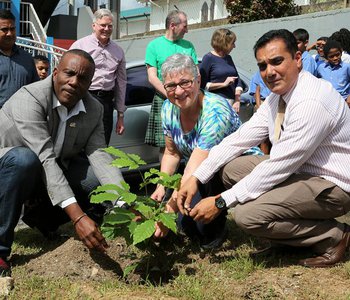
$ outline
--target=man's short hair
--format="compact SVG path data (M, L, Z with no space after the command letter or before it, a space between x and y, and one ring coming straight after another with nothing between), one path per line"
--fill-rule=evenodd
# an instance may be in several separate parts
M309 35L308 31L302 28L300 28L296 30L293 33L293 34L295 37L297 41L301 41L305 43L306 42L309 40Z
M182 15L186 17L187 19L187 15L182 11L176 10L170 11L166 18L165 23L165 29L169 29L171 23L177 24L176 25L181 23L180 17L178 16Z
M95 11L93 18L93 22L94 24L97 20L101 19L106 16L112 18L110 19L114 20L114 16L110 10L105 8L101 8L103 9L99 9Z
M211 46L217 51L223 51L228 54L232 44L232 42L236 41L236 36L234 32L228 29L227 29L222 28L215 30L212 36L211 41Z
M263 35L264 36L260 37L254 46L254 53L255 57L258 50L263 47L268 43L273 40L277 40L279 39L283 40L289 53L294 57L296 52L298 51L297 42L297 41L294 35L289 31L285 29L280 29L276 30L271 30Z
M42 55L35 55L33 58L35 62L36 63L40 61L47 62L45 63L50 63L48 58L46 56Z
M0 9L0 19L4 19L8 20L9 19L15 21L15 17L10 10L4 9Z
M323 49L325 58L327 58L329 53L331 49L338 49L341 53L342 51L342 45L337 41L330 39L329 38L325 45Z
M73 54L79 56L80 56L88 60L94 67L95 69L95 63L93 59L90 54L83 50L79 49L72 49L67 51L66 51L61 58L61 61L66 55L71 54Z

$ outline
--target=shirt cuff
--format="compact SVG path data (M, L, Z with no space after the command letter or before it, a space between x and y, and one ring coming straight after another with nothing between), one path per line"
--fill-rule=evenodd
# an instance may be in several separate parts
M57 204L59 206L63 209L71 204L76 203L77 203L77 202L75 198L76 197L72 197L70 198L69 198Z

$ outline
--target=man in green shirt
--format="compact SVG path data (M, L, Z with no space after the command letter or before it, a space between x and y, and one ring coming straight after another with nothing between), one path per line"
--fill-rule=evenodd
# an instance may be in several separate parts
M185 13L181 11L171 11L168 15L165 22L166 28L165 35L152 40L147 47L145 60L147 67L148 79L155 89L156 93L153 100L145 139L145 143L154 146L160 147L160 152L164 153L165 141L161 121L161 108L166 95L161 78L161 67L166 58L176 53L179 53L191 56L196 64L198 63L196 53L192 43L183 39L184 35L188 32L187 25L187 17Z

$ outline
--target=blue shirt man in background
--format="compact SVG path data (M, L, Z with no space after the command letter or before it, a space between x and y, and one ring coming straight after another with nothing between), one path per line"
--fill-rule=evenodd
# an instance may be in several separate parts
M16 37L15 17L9 10L1 9L0 12L0 109L6 101L21 87L28 84L39 80L32 56L28 53L15 45Z

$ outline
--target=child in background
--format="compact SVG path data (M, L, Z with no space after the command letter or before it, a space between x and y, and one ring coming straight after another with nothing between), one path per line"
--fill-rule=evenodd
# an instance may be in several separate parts
M309 72L314 75L316 74L316 70L317 66L315 61L312 56L311 56L307 50L307 48L309 40L309 35L307 31L305 29L299 28L292 33L295 37L297 41L298 50L302 53L302 63L303 69Z
M339 92L350 107L350 64L344 63L341 59L343 49L340 43L336 41L329 39L324 47L324 52L327 62L319 65L317 69L317 77L322 78L332 83L333 87Z
M317 54L311 56L313 57L315 61L317 66L322 63L325 62L324 52L323 49L328 39L328 37L321 37L317 39L317 40L314 44L308 47L307 50L308 51L315 49L317 52Z
M349 30L345 28L341 28L340 30L333 33L329 38L338 42L339 42L342 47L342 54L341 58L342 62L346 63L350 63L350 32Z
M49 74L49 71L50 63L47 57L42 55L36 55L35 57L34 55L34 60L37 72L40 79L41 80L45 79Z
M255 100L256 106L258 109L262 103L271 92L265 84L262 78L261 79L260 71L257 71L253 76L251 80L249 91L249 94L253 96Z
M265 100L267 97L271 92L265 84L260 74L260 71L257 71L253 76L251 80L249 91L249 94L254 97L256 105L255 106L255 110L257 110ZM270 153L271 145L271 144L268 138L267 140L259 145L260 148L263 152L266 155Z

